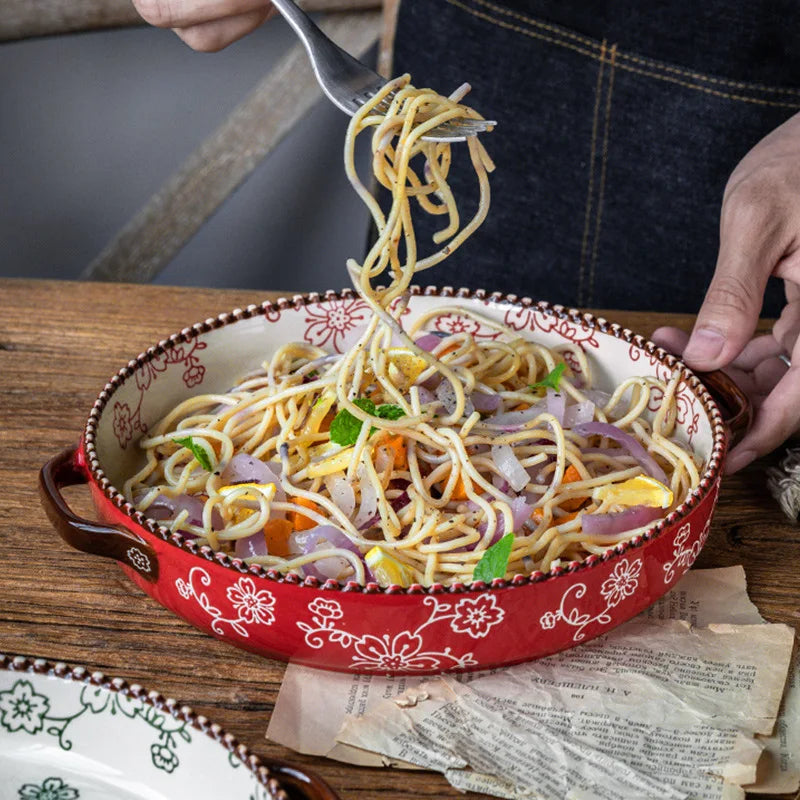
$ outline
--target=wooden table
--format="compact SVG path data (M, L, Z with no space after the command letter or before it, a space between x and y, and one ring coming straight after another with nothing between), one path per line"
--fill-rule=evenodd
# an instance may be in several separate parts
M39 504L36 475L43 462L77 440L94 398L110 376L147 346L193 322L278 295L266 292L218 290L0 279L0 604L0 651L88 666L180 700L220 724L261 757L292 759L319 774L346 800L397 800L464 797L436 774L359 768L299 755L266 740L264 736L285 666L241 651L198 632L147 597L109 561L74 551L61 542ZM768 458L724 481L710 539L697 564L701 567L744 565L752 599L766 619L800 627L800 530L786 520L765 488L764 471ZM646 335L661 324L692 325L688 316L620 312L604 315ZM86 489L69 489L74 509L91 517Z

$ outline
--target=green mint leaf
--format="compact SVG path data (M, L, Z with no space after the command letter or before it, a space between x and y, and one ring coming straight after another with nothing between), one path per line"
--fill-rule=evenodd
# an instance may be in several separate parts
M405 416L404 410L399 406L392 404L382 404L376 408L376 415L381 418L391 420L395 420Z
M191 436L183 438L174 438L173 441L177 444L189 449L202 468L209 472L213 471L213 467L209 458L207 451L200 445L194 442Z
M374 402L368 398L357 398L352 402L363 411L368 414L375 415L376 409Z
M566 368L566 364L562 362L557 365L550 373L541 380L530 386L531 390L550 388L557 392L559 391L559 385L562 375Z
M473 580L489 583L495 578L503 578L506 574L509 558L513 547L514 533L508 533L488 548L474 568Z
M332 420L330 427L330 437L332 442L344 446L354 445L357 440L363 423L346 409L341 409ZM376 407L372 400L365 398L358 398L353 401L355 405L365 412L372 415L376 415Z

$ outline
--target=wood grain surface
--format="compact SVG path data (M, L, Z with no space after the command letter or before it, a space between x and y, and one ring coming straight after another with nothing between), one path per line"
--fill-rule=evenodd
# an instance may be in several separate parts
M478 797L459 793L435 773L359 768L297 754L266 740L264 736L285 666L238 650L193 629L143 594L112 562L73 551L61 542L44 514L37 496L37 472L47 459L76 442L94 398L111 375L148 346L191 323L281 294L268 292L194 289L133 285L0 279L0 622L0 651L90 667L144 686L188 704L220 724L260 757L290 759L318 773L346 800ZM787 522L765 488L764 469L775 457L760 462L724 481L710 538L697 567L744 565L752 600L767 619L800 627L800 530ZM665 322L689 329L691 317L648 313L610 312L603 315L646 335ZM69 489L69 500L77 511L91 517L86 489Z

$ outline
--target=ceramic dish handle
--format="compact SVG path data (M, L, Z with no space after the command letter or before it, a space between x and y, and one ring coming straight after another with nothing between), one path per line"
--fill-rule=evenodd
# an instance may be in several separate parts
M726 424L730 432L730 445L736 444L744 435L752 424L753 409L750 399L733 380L730 376L721 370L717 370L710 372L698 373L698 376L712 395L719 406Z
M48 517L64 541L76 549L88 553L112 558L133 569L147 581L157 582L159 570L157 555L148 543L125 529L105 524L92 522L74 514L66 503L61 491L64 487L88 483L87 472L76 462L77 446L64 451L47 462L41 469L39 484L42 503Z
M262 759L262 762L284 787L290 789L289 795L292 800L340 800L339 796L323 780L312 773L303 771L298 765L283 761Z

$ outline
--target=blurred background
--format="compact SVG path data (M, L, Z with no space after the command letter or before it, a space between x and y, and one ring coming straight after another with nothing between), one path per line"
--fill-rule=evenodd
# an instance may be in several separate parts
M281 18L273 18L253 34L218 54L195 53L170 32L143 26L0 43L0 276L74 279L256 85L297 40ZM160 284L307 291L348 286L345 258L362 256L368 230L368 214L344 176L342 149L348 117L326 101L321 101L153 281Z

